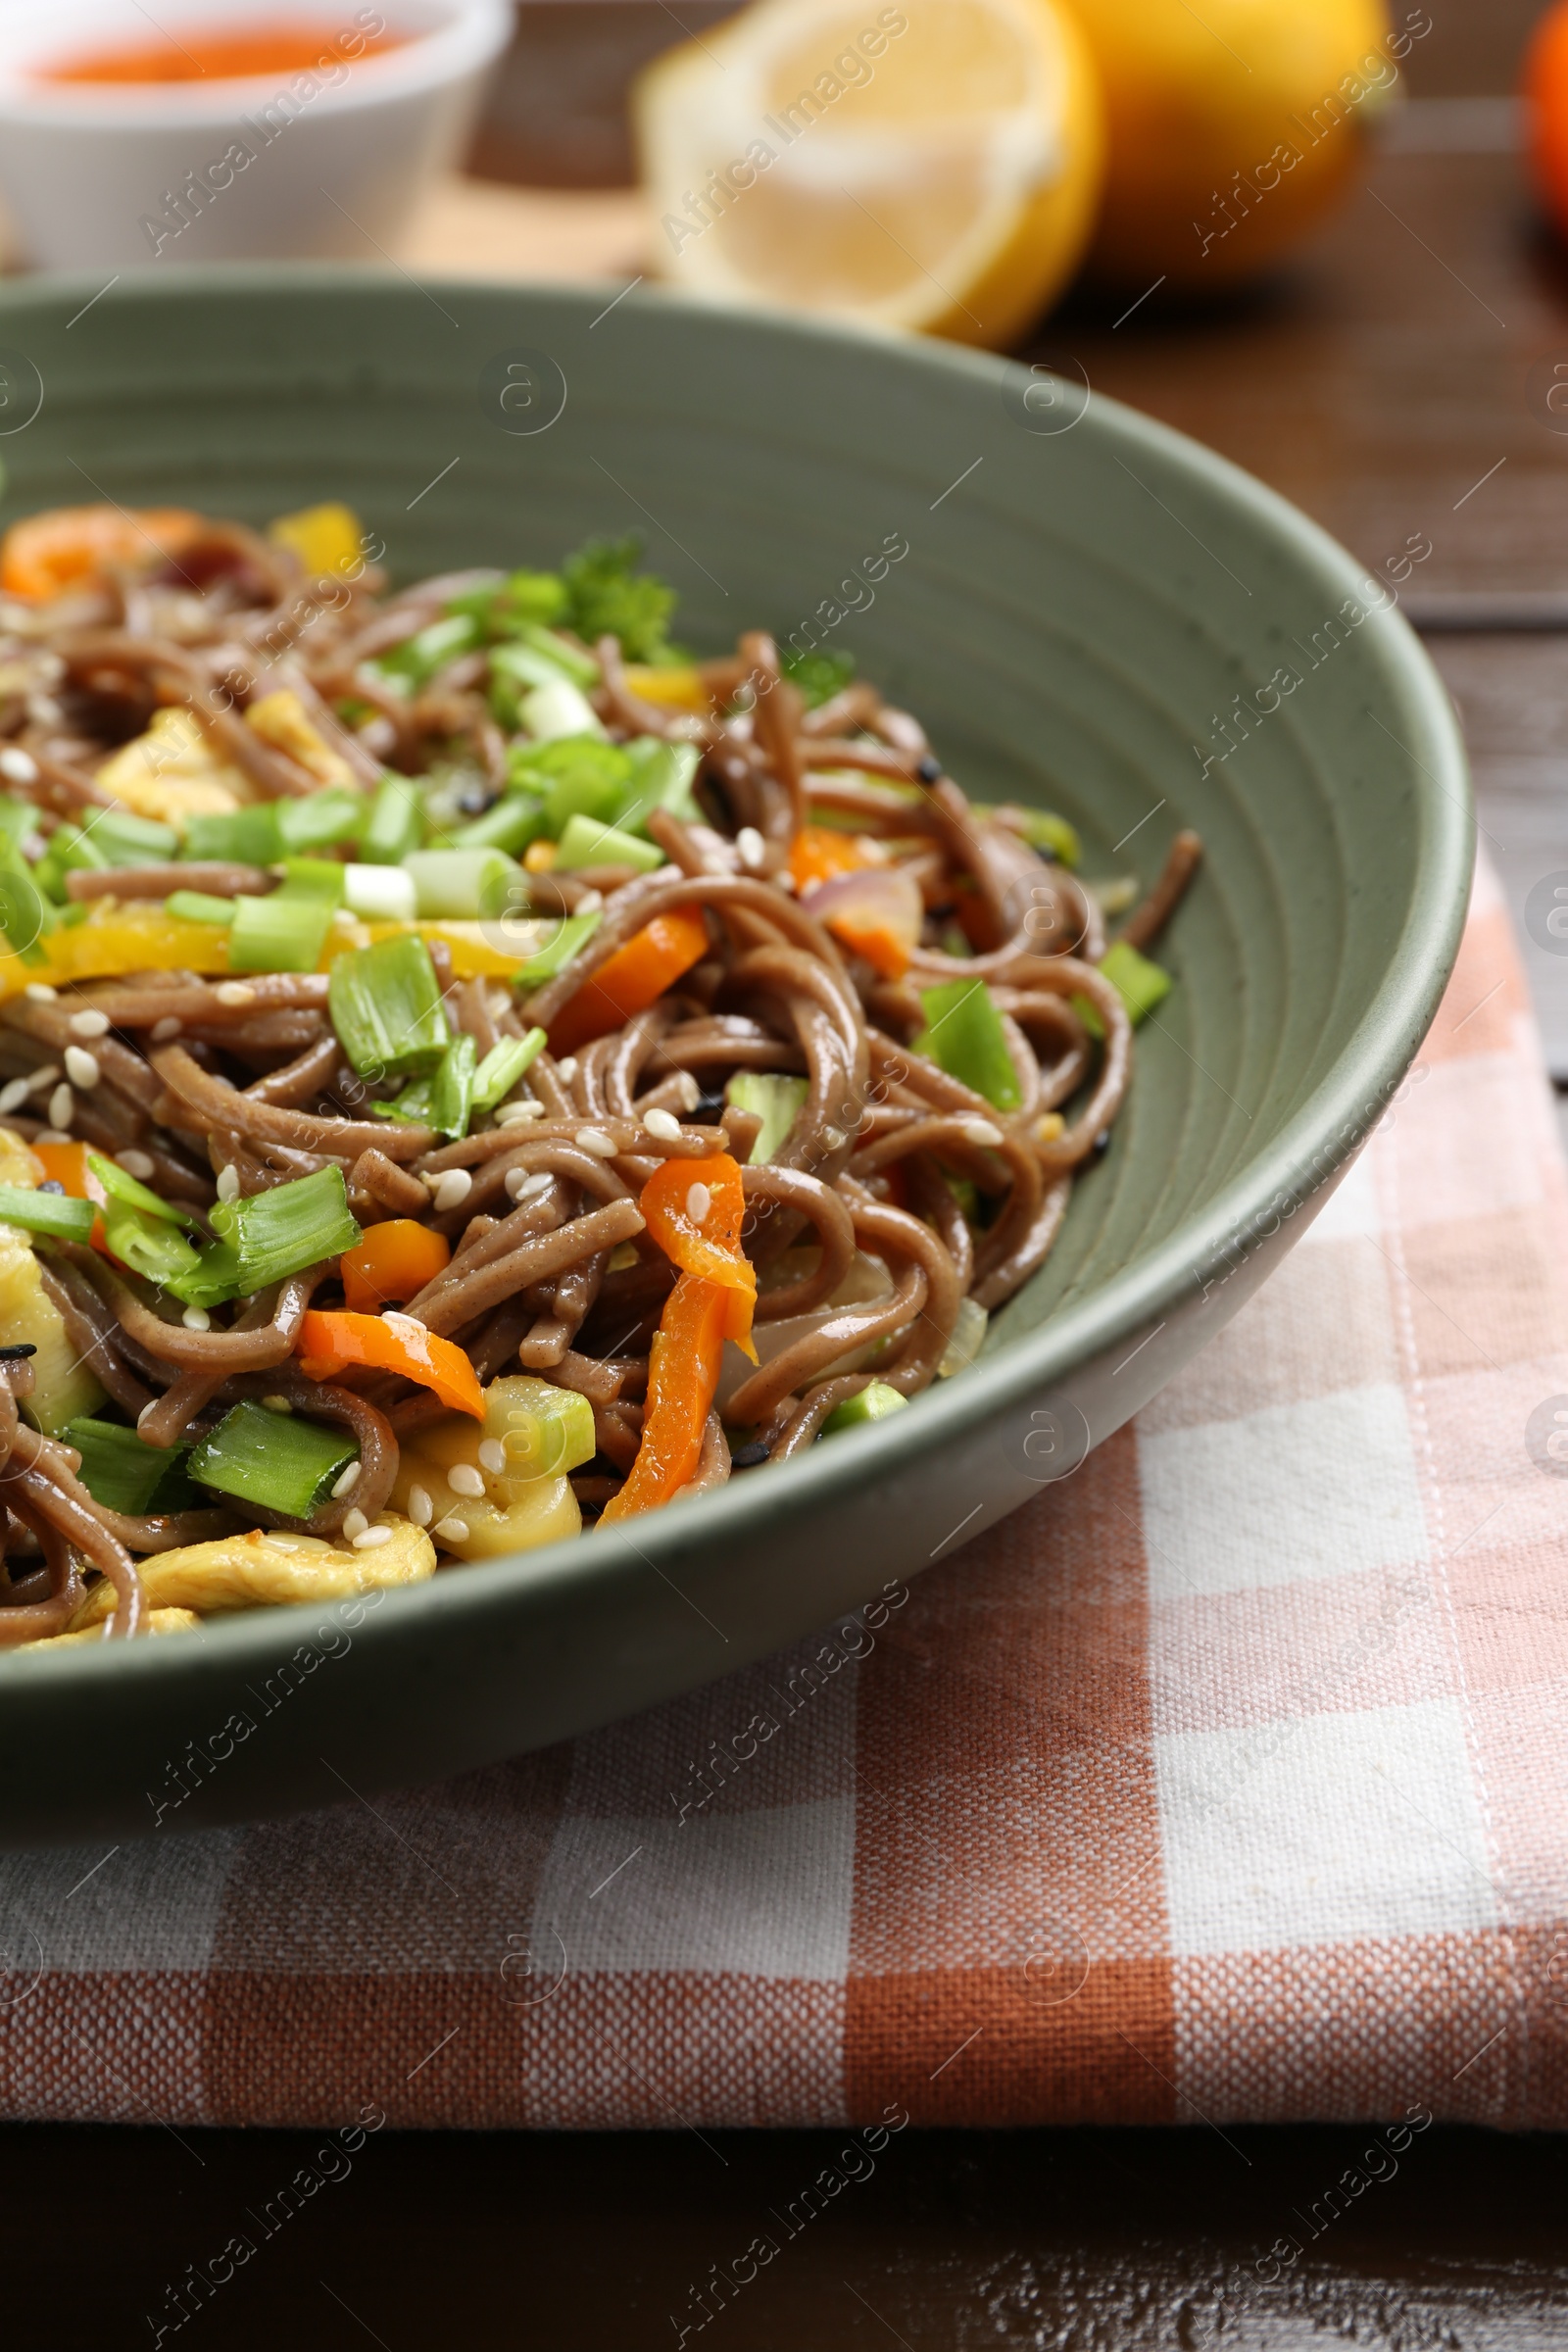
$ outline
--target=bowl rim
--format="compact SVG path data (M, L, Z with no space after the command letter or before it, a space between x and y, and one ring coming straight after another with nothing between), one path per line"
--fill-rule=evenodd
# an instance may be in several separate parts
M1453 710L1424 648L1396 604L1369 612L1365 626L1399 696L1420 836L1408 908L1383 979L1338 1056L1273 1142L1163 1243L1036 1328L913 1400L915 1409L866 1426L853 1446L815 1446L754 1486L744 1479L637 1520L635 1539L623 1525L484 1564L482 1576L443 1576L398 1592L399 1607L373 1615L355 1636L371 1645L421 1641L440 1623L473 1623L554 1591L607 1584L639 1560L662 1576L701 1528L704 1543L741 1539L760 1507L782 1521L811 1517L849 1490L890 1483L912 1456L956 1445L1192 1298L1193 1271L1273 1210L1281 1194L1303 1206L1352 1158L1396 1091L1435 1014L1458 951L1469 901L1476 836L1467 760ZM335 295L364 291L412 303L426 286L457 301L475 296L575 309L586 319L614 292L630 307L824 349L874 353L998 395L999 382L1027 386L1031 371L1017 360L845 321L752 307L739 310L662 288L628 289L609 281L503 281L428 275L405 293L386 271L358 265L266 263L162 273L129 271L109 302L244 300L252 290ZM1131 455L1144 451L1268 528L1305 567L1343 595L1363 601L1368 569L1283 495L1190 436L1103 394L1091 395L1100 423ZM160 1675L179 1684L220 1677L276 1654L300 1609L255 1609L206 1624L200 1643L160 1641L58 1649L44 1672L89 1688L95 1675ZM19 281L0 291L0 325L40 301L62 312L97 280L78 273ZM0 1690L50 1658L49 1647L0 1655Z

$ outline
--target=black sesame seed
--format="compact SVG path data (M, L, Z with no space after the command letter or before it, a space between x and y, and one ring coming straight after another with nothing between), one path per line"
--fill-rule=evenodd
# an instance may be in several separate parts
M927 755L919 760L915 774L922 783L933 784L941 779L943 772L942 765L934 757Z
M1111 1139L1109 1131L1103 1131L1095 1138L1092 1148L1094 1155L1099 1156L1102 1155L1109 1148Z
M684 1116L692 1123L713 1125L720 1123L727 1101L722 1093L708 1093L701 1096L691 1111Z
M731 1456L731 1470L737 1470L758 1466L768 1459L769 1449L766 1444L754 1441L736 1449Z
M42 1182L35 1188L38 1192L56 1195L64 1196L65 1190L63 1183L57 1180L50 1179Z
M468 816L477 816L485 812L491 805L490 797L476 788L466 792L460 797L458 805L461 812Z
M0 1361L11 1361L29 1358L37 1352L36 1345L28 1343L19 1343L0 1347Z

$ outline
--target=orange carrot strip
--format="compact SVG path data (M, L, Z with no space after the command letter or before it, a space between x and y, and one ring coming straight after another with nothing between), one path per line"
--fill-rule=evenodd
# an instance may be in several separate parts
M389 1302L402 1303L413 1298L449 1263L452 1248L444 1236L411 1218L392 1218L367 1228L360 1246L343 1255L339 1262L348 1309L372 1315Z
M631 937L582 987L564 1008L550 1034L550 1050L556 1055L575 1053L580 1047L616 1028L652 1004L709 951L709 934L700 912L679 906L658 916Z
M750 1336L757 1292L756 1270L743 1253L741 1239L745 1205L740 1167L731 1155L723 1152L699 1159L666 1160L644 1187L638 1202L651 1235L670 1260L685 1271L721 1286L730 1294L725 1336L736 1340L756 1361ZM707 1195L707 1205L700 1221L692 1215L692 1194Z
M483 1420L485 1411L483 1393L469 1359L456 1344L432 1334L411 1318L312 1309L302 1317L297 1352L305 1376L318 1381L329 1380L355 1365L393 1372L433 1391L445 1405Z
M861 845L859 838L837 828L808 825L797 831L791 846L789 867L798 891L805 892L826 881L876 862Z
M716 1393L731 1289L693 1273L682 1272L666 1301L651 1348L649 1383L639 1448L626 1482L602 1512L605 1522L628 1517L662 1506L694 1476L700 1455L705 1426Z
M74 583L112 565L143 566L156 558L169 558L190 543L202 528L200 516L188 510L161 509L126 512L111 505L53 509L24 518L12 526L0 546L0 585L7 593L35 601L48 601Z
M30 1147L45 1168L45 1181L58 1182L68 1196L104 1205L107 1198L103 1185L87 1165L88 1147L77 1141L56 1144L37 1143ZM108 1254L104 1223L100 1216L95 1220L90 1239L93 1247Z

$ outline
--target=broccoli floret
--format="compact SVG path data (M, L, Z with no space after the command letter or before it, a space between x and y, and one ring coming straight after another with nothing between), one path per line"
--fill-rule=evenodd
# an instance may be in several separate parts
M616 636L625 659L638 662L662 662L672 658L666 627L676 602L676 592L656 576L636 571L642 542L633 534L618 540L591 540L564 561L560 570L569 599L562 620L589 647L605 634Z
M855 673L856 664L853 657L844 651L809 651L802 654L784 649L781 653L781 668L802 693L808 708L817 708L847 687Z

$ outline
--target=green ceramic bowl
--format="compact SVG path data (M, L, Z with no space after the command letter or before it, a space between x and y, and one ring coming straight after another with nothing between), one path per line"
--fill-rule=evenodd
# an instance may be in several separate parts
M757 1659L912 1572L1072 1470L1232 1314L1309 1219L1398 1082L1435 1009L1459 938L1473 850L1464 760L1445 694L1388 593L1296 511L1201 448L1129 412L987 356L628 294L494 288L296 269L20 288L0 300L5 518L59 502L184 503L256 520L317 499L345 498L383 538L399 577L459 564L549 563L588 533L638 530L680 592L687 640L716 650L759 623L786 638L812 622L923 718L952 769L980 798L1024 797L1067 813L1083 832L1089 872L1154 874L1179 824L1201 830L1206 863L1162 951L1179 984L1140 1042L1132 1100L1044 1272L996 1319L982 1364L860 1436L613 1533L440 1579L370 1608L257 1611L187 1639L0 1659L0 1770L10 1840L131 1835L298 1808L486 1762L627 1713Z

